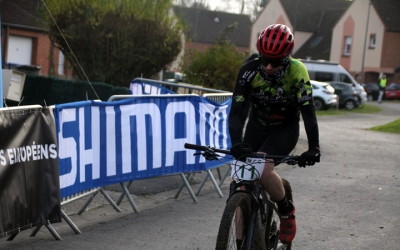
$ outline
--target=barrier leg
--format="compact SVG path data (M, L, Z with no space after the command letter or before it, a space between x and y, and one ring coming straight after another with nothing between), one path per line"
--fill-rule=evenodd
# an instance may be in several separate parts
M10 235L7 239L7 241L11 241L18 235L18 231L17 233L14 233Z
M181 192L185 186L185 182L182 182L182 183L179 188L174 198L177 199L179 196ZM188 174L187 174L186 178L190 179L189 180L193 179L195 174L190 173Z
M56 240L62 240L62 239L59 235L51 225L48 221L45 225L46 227L50 232Z
M217 183L216 182L214 177L210 169L208 169L207 172L210 178L214 185L214 186L218 193L221 198L223 197L223 195Z
M63 210L61 210L61 214L63 218L67 223L73 230L76 234L81 234L81 231L79 229L69 217Z
M40 229L42 225L37 225L39 226L36 226L33 230L30 235L32 237L34 237Z
M229 173L230 173L231 169L229 165L228 166L228 167L223 176L222 177L221 181L220 179L219 187L221 187Z
M126 193L124 192L122 192L119 198L116 203L117 205L121 205L119 204L123 201L122 200L124 197ZM129 189L129 188L133 182L134 181L129 181L128 186L127 184L127 189ZM121 183L120 183L121 185L123 184ZM124 184L125 186L125 183Z
M219 167L215 170L217 170L218 178L220 181L221 179L221 174L220 167Z
M82 214L86 209L91 202L98 193L101 190L99 190L95 192L91 194L91 195L84 205L82 207L78 212L78 215Z
M103 195L109 202L114 208L117 212L121 212L122 211L118 206L112 199L108 194L108 193L105 192L103 188L101 188L100 191Z
M139 212L132 198L126 185L124 184L126 183L120 183L121 186L127 198L133 209L135 213L138 213Z
M197 195L199 195L201 190L203 187L209 176L208 172L207 172L199 186L197 191L196 194Z
M183 173L180 174L180 175L183 181L191 196L194 202L197 203L198 201L193 191L190 186L188 181Z

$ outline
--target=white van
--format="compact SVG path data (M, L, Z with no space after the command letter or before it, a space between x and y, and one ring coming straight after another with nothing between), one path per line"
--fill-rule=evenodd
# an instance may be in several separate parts
M350 83L353 85L357 92L360 104L364 104L367 100L367 94L364 89L352 76L345 68L340 65L340 64L323 60L307 60L299 59L306 67L308 71L311 80L314 80L324 82L341 82Z

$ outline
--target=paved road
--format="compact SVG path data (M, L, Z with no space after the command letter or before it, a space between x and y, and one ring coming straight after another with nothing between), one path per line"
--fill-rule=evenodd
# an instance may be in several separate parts
M400 155L400 135L368 131L370 127L383 124L400 118L400 104L382 103L384 111L378 114L350 114L345 116L319 117L319 121L322 153L322 162L316 166L303 169L285 166L279 168L278 172L292 183L297 214L298 232L293 245L293 249L400 249L400 238L397 233L400 222ZM46 230L42 229L36 237L28 237L29 231L24 231L12 242L0 241L0 249L99 249L213 249L219 224L226 198L220 198L209 183L198 197L199 203L194 203L185 190L178 200L174 199L175 190L152 194L143 192L134 198L141 212L137 214L133 213L128 203L124 201L121 207L124 212L116 213L100 196L96 198L96 207L80 216L74 215L70 216L84 233L75 235L64 222L53 225L62 237L64 241L55 241ZM296 151L301 153L305 147L305 135L302 129L301 139ZM72 211L81 204L78 202L63 209ZM222 188L226 196L228 188L228 181ZM112 197L118 197L117 193L110 191ZM197 176L197 182L201 180L201 176ZM105 205L98 207L102 201Z

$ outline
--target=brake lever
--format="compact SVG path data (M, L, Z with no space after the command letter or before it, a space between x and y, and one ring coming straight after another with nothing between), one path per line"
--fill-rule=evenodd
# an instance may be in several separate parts
M296 157L296 159L289 157L282 159L281 163L285 163L289 165L295 165L297 164L299 159Z
M206 150L206 151L198 153L194 153L193 155L201 155L206 158L205 159L210 161L213 160L217 160L219 156L219 155L214 152L211 150Z

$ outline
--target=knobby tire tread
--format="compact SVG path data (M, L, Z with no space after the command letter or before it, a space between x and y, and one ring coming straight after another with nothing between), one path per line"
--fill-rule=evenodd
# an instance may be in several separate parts
M251 199L249 195L245 193L235 193L229 199L225 207L223 215L221 221L218 233L216 247L217 250L225 250L228 246L232 221L234 218L235 212L239 206L242 210L242 211L246 225L244 225L243 231L245 235L248 230L248 225L250 220L251 208ZM253 249L265 249L266 247L263 239L263 235L261 229L261 220L258 212L255 224L254 232L253 237Z

